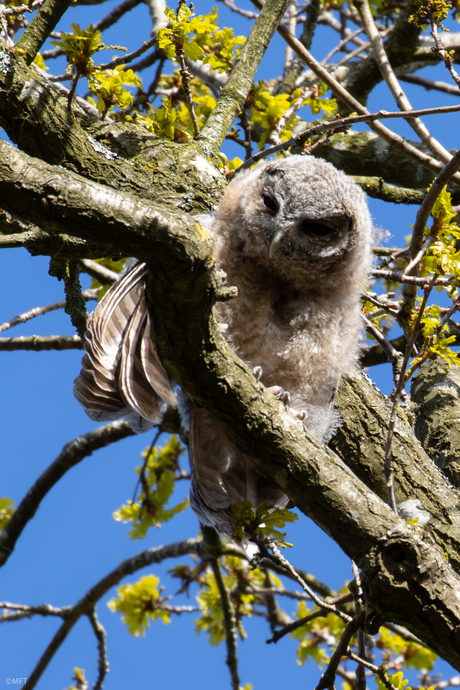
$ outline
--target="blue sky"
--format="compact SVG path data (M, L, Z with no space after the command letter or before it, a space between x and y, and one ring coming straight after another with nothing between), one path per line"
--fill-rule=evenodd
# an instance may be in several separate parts
M141 463L140 453L152 442L150 434L127 439L95 453L69 472L45 498L36 515L24 531L6 567L0 571L0 600L15 603L73 605L91 586L124 559L150 547L197 535L198 522L190 509L159 530L151 530L143 542L132 542L126 535L127 527L113 520L112 513L132 496L136 480L134 469ZM0 496L8 496L18 503L38 476L54 460L67 442L95 427L72 396L72 384L80 369L81 351L57 352L0 352L2 377L0 408L2 423L2 445L0 471ZM104 687L110 690L126 690L139 687L148 688L203 690L230 687L224 647L214 648L195 634L190 616L175 617L170 625L153 624L143 640L131 637L117 615L110 612L105 604L113 592L98 605L98 613L106 630L110 671ZM268 690L282 686L292 690L315 686L320 673L315 666L296 667L295 655L296 643L289 639L267 647L268 627L264 621L253 619L244 624L250 638L239 645L241 683ZM31 256L24 250L3 250L0 255L0 288L4 297L0 305L0 322L32 308L63 299L63 285L48 275L48 258ZM0 688L9 679L26 678L61 622L54 618L38 618L1 626ZM336 545L303 515L287 534L296 545L290 552L293 562L337 589L352 577L350 562ZM97 677L97 652L95 639L87 621L82 620L73 630L44 675L39 687L49 690L62 690L70 686L74 666L84 668L91 684ZM392 233L391 245L402 242L415 219L416 207L397 207L370 199L370 205L376 224ZM118 43L132 50L148 37L149 18L145 4L125 17L121 28L109 30L104 42ZM38 318L2 335L73 335L70 319L62 311ZM431 130L448 149L458 145L459 114L426 119ZM71 9L60 26L68 31L73 20L85 27L107 13L116 3L111 1L102 12L99 5ZM429 93L406 84L414 108L457 103L453 96ZM265 78L279 73L278 60L284 44L277 36L257 75ZM236 33L247 33L248 22L219 5L223 25L235 26ZM319 29L312 51L321 58L329 51L330 39L327 29ZM370 372L385 393L391 390L389 366L385 365ZM179 586L164 573L176 562L167 562L153 571L160 576L168 594L174 594ZM394 109L382 86L372 96L370 109ZM447 71L429 69L422 74L448 81ZM197 14L209 11L214 2L195 2ZM411 138L406 124L399 120L390 126ZM178 488L178 501L189 491L184 481ZM55 73L64 72L65 66L50 67ZM228 157L242 154L229 147ZM152 570L127 579L131 582ZM247 0L239 5L252 8Z

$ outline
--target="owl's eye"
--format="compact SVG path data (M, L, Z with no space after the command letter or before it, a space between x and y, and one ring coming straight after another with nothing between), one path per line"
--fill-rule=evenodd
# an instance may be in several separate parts
M278 205L272 197L268 195L264 195L262 198L263 203L265 207L271 214L275 215L278 211Z
M331 237L335 233L335 229L325 224L313 221L304 221L300 228L302 232L312 237L320 238L324 238Z

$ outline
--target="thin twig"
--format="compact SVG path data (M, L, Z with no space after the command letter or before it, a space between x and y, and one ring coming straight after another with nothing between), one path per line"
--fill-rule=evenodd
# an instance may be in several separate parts
M67 303L64 299L60 301L43 307L37 307L18 315L10 320L0 324L0 332L3 332L19 324L25 323L35 317L49 313L56 310L63 309ZM85 301L97 300L98 290L89 289L83 292L82 296Z
M361 577L356 563L352 560L351 562L354 578L354 582L349 584L349 588L353 595L355 603L357 617L361 619L364 609L363 604L364 597L361 582ZM364 664L358 663L356 671L356 675L355 690L366 690L366 674ZM366 660L366 656L365 633L362 626L360 626L357 632L358 653L361 658Z
M102 690L104 680L109 670L109 664L107 658L107 649L105 639L107 634L104 628L98 619L95 606L94 606L88 611L87 615L97 640L98 653L98 678L93 686L93 690Z
M94 23L93 27L95 31L98 30L102 32L114 24L125 14L130 11L135 7L140 4L141 0L126 0L118 5L107 15L102 19Z
M460 90L452 85L442 81L428 79L417 75L406 74L404 75L398 75L399 80L422 86L427 90L435 90L455 96L460 97Z
M438 33L438 22L435 17L431 6L428 2L425 9L429 17L431 25L431 34L435 42L436 47L432 48L432 51L437 54L444 63L456 84L460 88L460 76L453 67L453 58L443 46Z
M119 57L108 63L103 64L97 67L97 69L102 71L105 70L112 69L119 65L128 64L151 48L157 41L156 36L149 40L150 41L145 41L142 46L131 53Z
M48 604L45 604L37 606L31 606L20 604L14 604L7 602L0 602L0 609L16 611L16 613L5 615L4 610L0 618L0 623L17 621L26 618L32 618L34 615L59 617L65 619L66 616L71 609L71 607L54 607Z
M342 658L346 655L350 642L362 623L360 617L356 616L347 623L337 646L329 661L327 668L316 687L316 690L325 690L329 688L334 688L334 683L337 672L337 670Z
M5 563L13 551L16 543L27 523L31 520L45 496L67 471L97 450L134 434L127 422L123 421L116 421L101 427L92 432L79 437L67 444L59 456L54 461L41 475L32 486L15 511L0 535L0 566Z
M102 284L113 284L119 278L119 274L109 269L98 262L88 259L81 259L80 264L81 270L97 280Z
M444 187L458 170L460 166L460 150L458 150L447 165L446 164L442 170L437 176L426 195L424 200L417 213L410 246L410 256L415 258L421 249L425 234L425 228L434 204L439 195ZM417 291L414 286L409 285L404 288L403 293L404 303L403 307L408 315L412 312ZM418 265L410 272L414 275L418 275Z
M150 458L151 453L157 442L162 432L160 428L156 433L147 453L140 472L138 481L137 481L131 505L135 504L137 492L141 483L144 491L144 496L147 500L149 497L149 487L145 475L145 471Z
M276 643L285 636L293 632L307 623L320 617L325 617L330 612L323 608L320 608L313 611L301 618L287 624L280 630L275 632L272 637L266 640L266 644Z
M422 277L403 275L403 271L382 270L376 269L370 272L370 275L380 279L384 279L409 285L418 286L422 287L428 284L429 280L429 277ZM446 285L450 284L450 279L448 278L438 276L435 281L435 285Z
M390 417L387 436L385 446L384 473L390 508L391 507L398 516L398 512L394 492L392 460L392 450L391 452L395 424L400 397L406 381L405 376L408 362L412 352L412 348L418 335L421 322L428 298L436 282L436 275L433 275L432 279L424 291L424 295L413 331L408 341L397 386L393 396L393 404Z
M183 541L146 550L135 556L124 561L92 587L79 602L72 607L61 626L52 639L24 686L24 690L32 690L37 684L48 665L64 641L71 630L81 617L88 614L94 606L111 588L115 586L125 577L153 564L159 563L168 558L178 558L185 555L195 554L200 555L200 542L196 539L189 539Z
M333 604L331 604L318 596L306 583L299 574L293 567L288 560L284 558L274 542L270 542L269 546L272 552L274 559L281 565L288 570L292 577L299 583L302 588L310 597L317 606L335 614L347 622L352 621L351 617L342 611L341 611Z
M376 113L346 117L335 120L331 122L322 123L306 130L300 135L293 136L285 142L268 148L260 152L244 163L237 171L241 171L249 167L258 161L268 156L295 146L301 147L307 139L318 135L328 131L333 131L347 127L357 123L371 123L383 119L408 119L426 115L460 112L460 105L454 106L446 106L401 112L400 111L388 112L382 110Z
M32 336L22 336L14 338L0 338L0 351L8 351L27 350L40 351L59 350L82 349L83 345L82 339L78 335L70 336L40 336L34 335Z
M385 51L381 37L375 25L373 17L367 0L356 0L355 4L365 28L367 35L372 46L373 53L380 71L398 106L403 111L412 111L413 109L409 100L401 87L395 75ZM421 140L432 152L436 156L446 163L451 159L451 155L430 133L424 124L417 118L412 118L407 120L408 123L417 134Z
M325 84L332 90L333 94L343 102L346 107L363 115L369 114L366 108L356 99L335 79L329 73L282 24L278 24L278 32L288 42L296 53ZM372 130L389 144L424 166L438 173L443 167L441 163L433 158L419 151L402 137L387 128L379 122L373 121L368 123ZM265 3L261 0L251 0L258 9L262 8ZM456 176L456 180L460 180L460 176Z
M212 559L210 563L219 592L222 610L227 650L227 655L226 662L230 670L232 689L239 690L240 684L238 672L238 661L236 649L237 648L236 631L236 621L232 604L223 577L220 565L217 559Z
M367 329L374 338L378 341L385 353L393 369L393 377L395 385L396 386L401 373L401 366L403 357L402 353L396 350L391 343L378 329L366 316L362 315L364 321Z

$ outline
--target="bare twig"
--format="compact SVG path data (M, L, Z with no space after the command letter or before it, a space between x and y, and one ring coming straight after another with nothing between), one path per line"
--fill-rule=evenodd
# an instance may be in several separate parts
M51 660L64 641L71 630L81 617L88 614L94 606L111 588L115 586L125 577L139 570L155 563L159 563L168 558L177 558L189 554L199 554L200 544L197 539L189 539L184 541L154 548L144 551L137 555L124 561L92 587L79 602L72 607L59 629L56 633L23 687L26 690L32 690L37 684Z
M232 687L233 690L239 690L238 660L236 649L237 645L236 634L236 622L233 608L223 577L220 565L217 559L212 559L210 563L219 592L222 609L227 649L227 655L226 662L230 671Z
M400 282L409 285L422 287L428 284L430 278L426 277L422 277L403 275L403 271L382 270L376 269L371 271L370 275L380 279L387 279L396 282ZM437 277L434 285L449 285L449 278Z
M66 303L65 299L60 301L43 307L37 307L18 315L10 320L0 324L0 332L3 332L19 324L24 323L40 315L43 315L50 312L64 308ZM85 301L97 300L98 290L90 290L83 291L82 296Z
M278 32L291 46L296 53L321 80L332 90L333 94L343 102L346 107L363 115L369 115L368 111L360 102L350 95L346 89L339 84L328 72L283 25L278 25ZM425 167L438 172L443 168L442 164L433 158L419 151L402 137L391 131L379 122L371 121L369 125L371 129L389 144ZM262 0L250 0L260 9L264 4ZM454 178L460 181L460 177Z
M452 95L460 97L460 90L452 85L442 81L432 80L416 75L404 74L406 75L398 75L399 80L402 81L422 86L427 90L435 90Z
M84 260L80 260L81 270L97 280L102 284L107 284L111 285L117 280L119 276L116 272L112 271L101 264L95 261L87 259L82 259Z
M33 485L20 503L0 535L0 566L5 563L14 549L15 545L25 526L34 515L44 497L67 471L97 450L134 434L127 422L123 421L116 421L101 427L92 432L79 437L67 444L59 456L43 473Z
M65 619L66 616L71 609L71 607L54 607L48 604L45 604L37 606L31 606L20 604L14 604L7 602L0 602L0 609L4 610L0 618L0 623L17 621L26 618L32 618L34 615L59 617ZM15 613L9 614L4 613L8 610L16 611Z
M140 4L141 0L125 0L118 5L105 17L97 22L95 22L93 26L94 30L98 30L103 31L113 25L125 14L135 7Z
M416 257L421 250L425 235L425 228L434 204L439 195L444 187L457 171L460 166L460 150L458 150L447 165L442 170L435 179L426 195L424 200L417 213L412 236L410 248L410 253L411 257ZM404 289L403 293L404 301L404 308L408 315L412 310L415 302L416 292L415 286L408 285ZM411 273L413 275L418 275L418 266L415 266Z
M190 84L192 76L188 70L185 61L185 52L183 46L177 46L176 49L177 57L180 67L179 71L181 75L185 98L192 123L195 137L197 137L199 133L198 121L197 121Z
M324 690L334 687L334 681L337 673L337 669L343 656L345 656L352 638L359 628L361 622L359 617L355 617L347 623L337 647L331 657L326 670L322 676L315 690Z
M269 546L272 552L274 559L281 565L288 570L292 577L299 583L302 588L310 597L317 606L335 614L347 622L352 621L351 617L339 609L333 604L331 604L318 596L306 583L299 574L293 567L288 560L284 558L274 542L270 542Z
M352 559L351 563L354 577L354 581L349 584L349 588L353 595L355 603L357 617L361 620L364 612L363 603L363 592L361 583L361 579L358 567ZM356 673L356 690L366 690L366 676L364 664L358 663ZM365 633L361 625L357 630L358 654L362 659L366 659Z
M234 12L249 19L255 19L258 17L258 13L253 12L246 10L240 8L235 5L234 0L218 0Z
M406 349L400 372L398 383L393 395L393 404L388 427L388 431L385 446L384 472L390 508L391 507L398 516L398 513L394 492L392 458L392 454L391 450L395 424L400 397L406 381L406 371L409 359L414 345L419 332L421 321L428 298L436 282L436 275L433 275L432 279L424 291L424 295L413 331L407 343Z
M357 8L373 50L374 55L381 73L399 108L404 111L413 111L412 107L396 77L386 54L381 37L375 25L367 0L356 0L355 5ZM446 163L451 159L451 155L430 133L424 124L417 118L412 118L407 120L408 123L434 155L438 157Z
M438 55L443 62L460 90L460 76L453 67L453 58L443 46L438 33L438 23L434 15L430 4L427 2L426 12L430 20L431 26L431 34L435 42L435 47L431 50Z
M0 351L32 350L37 351L59 350L82 349L83 343L79 336L24 336L13 338L0 338Z
M108 63L103 64L98 66L98 70L103 70L112 69L119 65L128 64L151 48L157 41L156 36L149 40L150 41L145 41L142 46L131 53L119 57Z
M88 611L87 615L97 640L97 645L99 654L98 657L98 678L93 686L93 690L102 690L104 680L109 670L109 664L107 658L107 650L105 641L106 635L106 631L98 619L95 606L94 606Z
M366 316L362 315L364 321L367 329L370 333L380 344L392 366L393 372L393 377L395 385L396 386L401 373L401 366L403 357L402 353L396 350L391 343L379 330Z
M330 611L324 608L318 608L301 618L287 624L280 630L275 632L271 638L266 640L267 644L276 643L284 637L314 619L327 616ZM334 601L328 603L341 604L348 603L352 598L351 594L347 594L335 599ZM283 592L278 592L279 594L283 594Z
M338 119L331 122L322 123L306 130L300 135L293 136L289 140L261 151L243 164L238 171L248 168L256 162L268 156L295 146L301 147L307 139L329 131L333 131L347 127L357 123L372 123L378 120L385 119L398 119L402 118L407 119L418 117L424 115L459 112L460 110L460 105L455 106L442 106L434 108L401 112L397 111L393 112L381 111L376 113L353 116ZM437 164L437 168L441 167Z

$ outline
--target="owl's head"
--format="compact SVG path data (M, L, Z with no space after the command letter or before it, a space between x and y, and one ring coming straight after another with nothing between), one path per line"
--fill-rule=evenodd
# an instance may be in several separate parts
M364 193L354 182L327 162L307 156L292 156L287 158L259 164L254 168L237 176L230 184L218 212L218 216L224 223L230 221L230 213L234 222L227 224L244 253L285 271L332 271L346 259L348 266L353 259L369 264L372 224Z

